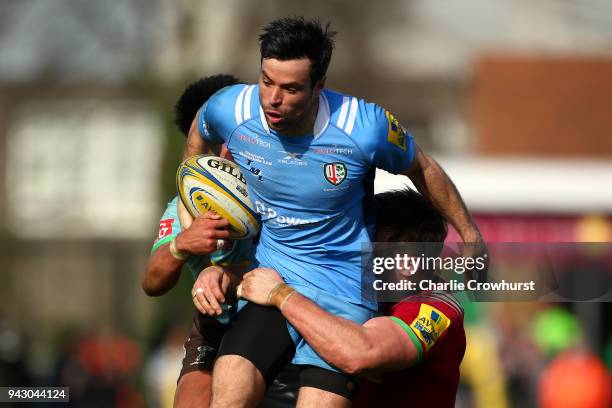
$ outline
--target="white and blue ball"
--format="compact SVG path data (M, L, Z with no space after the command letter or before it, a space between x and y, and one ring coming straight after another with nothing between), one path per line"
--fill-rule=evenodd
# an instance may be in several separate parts
M260 228L260 222L254 206L248 196L246 181L237 165L231 161L210 155L198 155L186 159L179 167L177 174L177 182L178 192L181 200L193 218L212 210L230 222L230 239L247 239L256 236Z

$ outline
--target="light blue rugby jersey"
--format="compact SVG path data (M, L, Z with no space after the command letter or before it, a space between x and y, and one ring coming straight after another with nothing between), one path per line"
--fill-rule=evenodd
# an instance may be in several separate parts
M242 170L249 186L249 194L263 220L261 235L255 254L255 264L277 269L287 283L310 285L353 303L375 308L375 301L361 298L361 259L362 243L369 247L371 230L364 218L364 209L373 195L373 179L375 166L396 174L408 169L414 157L414 141L391 114L378 105L325 89L319 100L319 108L313 134L295 137L284 136L269 128L259 102L258 86L240 84L222 89L207 101L198 114L198 124L200 135L209 142L216 144L225 143Z

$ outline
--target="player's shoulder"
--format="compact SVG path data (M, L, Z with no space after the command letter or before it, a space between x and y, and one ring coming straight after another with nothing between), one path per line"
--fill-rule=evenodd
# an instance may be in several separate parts
M175 215L177 214L178 200L178 196L174 196L171 200L167 202L165 211L165 215Z
M249 85L245 84L236 84L229 86L225 87L219 90L211 96L207 102L207 105L210 107L214 106L216 108L224 108L233 107L239 95L243 93Z
M212 96L206 104L207 115L212 115L219 117L230 119L239 124L254 117L259 106L257 98L258 98L257 84L236 84L224 88L220 90Z
M408 169L414 157L414 143L411 136L398 122L391 113L377 104L349 95L327 90L324 94L328 101L330 114L330 126L343 132L359 150L370 164L396 174Z
M173 226L172 229L180 232L180 228L181 230L178 214L178 200L179 200L178 196L174 196L167 204L162 216L160 223L165 223Z
M382 140L386 140L390 128L388 116L387 112L377 104L370 102L358 97L330 90L326 90L325 95L328 101L330 108L330 123L353 140L353 141L366 156L371 157L379 148Z
M326 89L323 94L327 98L330 108L330 122L338 128L350 136L362 133L369 133L373 130L379 129L386 130L387 126L386 111L377 104L352 95L346 94L332 90Z

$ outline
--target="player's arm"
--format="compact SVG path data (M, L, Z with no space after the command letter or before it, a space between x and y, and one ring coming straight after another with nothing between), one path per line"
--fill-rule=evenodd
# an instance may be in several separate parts
M182 159L184 160L189 157L200 154L211 154L220 155L221 146L224 140L211 128L215 126L209 122L206 112L207 104L200 108L200 109L193 120L187 138ZM190 218L189 214L182 202L178 202L177 215L182 219L186 219Z
M487 249L484 241L478 228L453 182L438 163L414 142L414 157L410 166L403 174L409 177L419 192L428 198L432 203L454 227L460 235L464 243L469 244L464 247L464 257L486 257ZM486 268L477 272L479 276L471 276L466 273L466 278L476 278L480 281L486 281Z
M366 122L366 131L370 132L375 136L362 139L364 150L375 166L395 174L402 174L409 177L419 192L428 198L432 203L456 229L465 243L471 243L475 245L465 245L464 252L466 256L483 256L486 252L486 248L479 230L466 207L457 189L438 163L421 149L414 141L412 137L391 114L378 106L373 104L367 104L362 107L367 113L366 117L372 119ZM484 276L479 277L484 280Z
M219 144L215 144L205 139L199 130L198 120L201 116L200 112L198 112L191 125L183 153L183 160L194 155L203 154L217 154L220 146Z
M363 148L373 165L395 174L403 174L409 177L419 192L428 198L436 208L440 210L448 221L455 227L465 242L482 242L481 236L454 184L435 160L428 155L417 145L412 137L392 114L375 104L364 104L363 109L366 124L364 128L369 137L362 137Z
M178 281L182 267L186 261L186 257L182 259L175 258L171 253L169 248L169 244L164 244L154 251L150 256L146 266L142 282L142 287L145 293L150 296L160 296L166 293L175 286Z
M222 311L221 305L227 301L231 303L235 301L236 286L239 284L246 269L246 266L238 265L228 265L224 266L216 265L208 267L201 271L192 288L192 300L195 307L203 314L213 316L221 315Z
M225 137L230 134L236 125L233 108L235 99L233 99L235 93L239 88L233 88L229 97L223 92L218 93L211 97L197 112L191 124L183 154L183 160L194 155L207 153L219 155L221 145L225 142ZM226 88L227 91L232 88Z
M148 260L142 282L143 289L148 296L159 296L164 294L175 286L179 278L182 267L190 255L207 255L217 249L217 239L229 239L228 221L221 218L216 214L210 212L195 219L190 226L155 248Z
M285 317L302 335L309 344L329 363L350 374L373 374L383 372L398 371L413 365L418 359L417 349L405 331L388 317L377 317L366 322L363 326L346 319L332 315L319 307L307 298L297 293L283 305L281 311Z
M415 143L414 146L414 158L409 168L403 174L408 176L419 192L428 198L436 208L440 210L448 221L453 225L460 235L465 243L472 242L477 243L482 241L481 235L457 189L449 177L441 167L432 157L427 154Z
M285 318L294 326L311 346L327 361L346 373L355 374L361 373L370 375L381 372L402 370L417 362L420 354L415 344L404 329L388 317L380 317L369 320L363 326L343 318L332 315L319 307L314 303L285 284L277 273L273 269L259 268L245 274L240 287L240 296L258 304L275 306L280 309Z

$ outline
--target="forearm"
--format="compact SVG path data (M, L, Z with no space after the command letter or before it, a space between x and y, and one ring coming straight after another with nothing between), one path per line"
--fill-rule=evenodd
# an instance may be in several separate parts
M178 281L184 261L176 259L169 251L169 245L167 244L158 248L150 257L146 267L142 282L142 287L146 294L150 296L159 296L164 294L174 287Z
M364 369L371 368L367 362L370 355L375 347L369 340L366 330L363 326L346 319L332 315L321 308L307 298L298 293L294 293L286 302L281 309L282 314L296 329L321 357L344 372L354 374L358 373Z
M419 192L428 198L436 208L440 210L445 217L453 226L458 231L464 242L479 242L482 240L480 233L458 191L454 184L438 163L428 155L420 151L417 157L418 162L416 165L417 170L407 174Z

